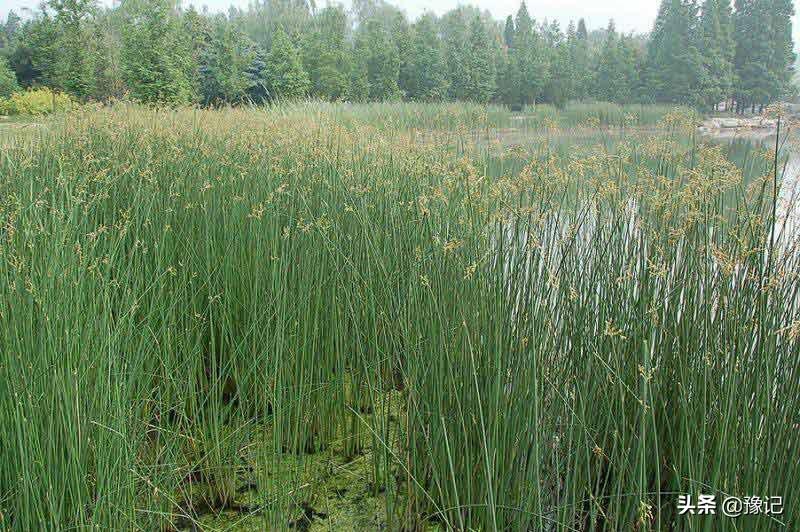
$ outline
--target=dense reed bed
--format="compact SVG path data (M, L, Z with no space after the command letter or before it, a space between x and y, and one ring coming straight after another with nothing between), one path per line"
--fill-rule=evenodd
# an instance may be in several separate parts
M401 131L384 132L386 120L369 118L376 110L300 103L266 110L156 111L127 106L78 112L36 137L9 145L0 158L0 527L15 530L224 528L213 516L226 511L230 529L435 530L793 529L800 516L798 255L793 236L771 230L779 173L771 156L749 161L755 175L747 181L720 148L686 143L673 119L669 136L583 157L483 148L464 151L433 143L415 143ZM783 496L785 512L775 517L678 516L675 502L681 493ZM420 107L397 106L401 115Z
M403 132L413 129L429 131L464 132L494 128L527 130L533 132L541 129L608 128L647 128L660 127L665 118L678 112L686 118L696 119L695 113L687 108L656 104L640 105L622 105L604 102L590 103L570 103L561 109L546 104L532 105L513 112L503 105L481 105L462 102L438 103L385 102L365 104L354 103L303 102L293 105L282 104L278 109L286 115L307 116L309 112L334 117L338 124L350 127L360 124L370 124L385 134Z

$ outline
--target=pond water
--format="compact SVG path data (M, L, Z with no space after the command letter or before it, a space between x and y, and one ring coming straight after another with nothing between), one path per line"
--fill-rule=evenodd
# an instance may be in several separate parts
M700 136L701 141L724 145L730 159L743 169L745 180L764 174L765 169L751 162L757 153L774 152L777 146L779 156L777 175L780 185L776 214L776 231L785 231L786 235L796 236L800 231L800 170L800 139L796 133L790 132L777 138L776 132L753 132L741 133L724 131L716 134L705 134ZM767 163L766 171L771 174L774 170L774 164Z
M702 144L713 144L721 146L729 159L741 168L745 181L773 173L773 163L769 153L776 147L776 132L768 130L752 130L748 131L726 130L710 133L693 132L676 134L657 129L596 129L584 128L550 131L507 128L472 132L471 145L486 148L495 153L517 146L533 153L563 153L578 156L603 151L613 154L622 143L634 146L651 139L671 136L672 140L679 139L687 146ZM777 140L779 149L778 179L781 184L777 208L777 224L779 228L785 227L786 235L800 235L800 134L784 131Z

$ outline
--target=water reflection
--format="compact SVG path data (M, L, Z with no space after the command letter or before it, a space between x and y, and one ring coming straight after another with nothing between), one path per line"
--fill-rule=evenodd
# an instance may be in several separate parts
M779 194L776 207L776 234L781 237L795 235L800 231L800 211L798 207L800 191L800 136L794 131L784 131L779 138L776 131L766 131L728 132L724 130L713 134L700 136L702 141L725 145L730 159L742 168L745 179L757 177L764 174L772 175L779 181ZM776 147L779 154L777 166L777 176L773 175L776 170L774 163L768 160L766 165L752 163L758 158L768 154L774 154Z
M774 171L773 153L776 145L776 132L772 130L726 130L702 133L693 131L683 132L671 132L655 129L602 129L579 128L571 130L535 130L507 128L473 132L472 145L497 154L517 147L525 149L529 153L560 153L578 157L602 151L606 153L615 153L622 145L633 146L660 139L678 140L687 146L707 143L721 145L728 158L741 169L745 183L766 175L772 176ZM777 230L786 236L800 234L800 135L785 128L777 142L779 149L777 177L780 189L776 212Z

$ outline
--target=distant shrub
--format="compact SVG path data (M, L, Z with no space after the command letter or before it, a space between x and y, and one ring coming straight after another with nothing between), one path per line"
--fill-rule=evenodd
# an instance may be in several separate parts
M20 89L14 72L10 68L5 58L0 56L0 98L6 98Z
M71 97L66 94L59 92L55 92L48 88L38 88L13 93L7 98L0 98L0 115L25 115L36 116L45 115L57 111L67 110L74 106L75 102Z

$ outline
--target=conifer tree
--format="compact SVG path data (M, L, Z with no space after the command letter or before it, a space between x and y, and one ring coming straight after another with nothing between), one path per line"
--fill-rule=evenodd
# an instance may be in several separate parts
M639 83L638 71L639 61L638 54L629 36L618 34L613 21L610 21L606 31L606 39L600 52L596 70L593 94L596 99L624 104L629 104L634 100Z
M23 22L11 12L6 23L0 22L0 55L6 57L19 86L45 85L87 100L129 96L143 102L172 104L262 102L275 97L311 97L332 100L389 100L399 98L422 101L446 99L502 102L514 108L539 102L561 105L570 100L600 99L622 102L634 101L673 102L712 108L722 101L736 102L740 111L752 111L792 95L795 56L792 35L793 0L732 0L701 0L663 0L649 37L619 34L614 28L589 32L582 18L563 32L554 22L537 25L523 1L515 15L498 22L474 7L457 7L440 18L426 14L412 24L390 0L355 0L351 17L341 6L318 9L310 0L259 0L247 9L231 8L226 16L181 9L175 0L122 0L112 8L100 8L97 0L46 0L41 10Z
M797 90L792 85L796 57L792 35L792 17L796 14L792 0L765 0L768 5L766 10L770 21L768 37L771 45L770 59L768 63L769 78L772 83L768 101L775 101L792 95Z
M8 12L6 20L0 27L0 50L10 48L18 31L22 26L22 19L13 9Z
M495 79L496 72L491 53L489 40L485 26L480 16L476 16L470 23L467 56L466 69L468 80L464 95L465 99L481 103L487 103L493 96L496 88Z
M735 66L737 79L736 101L738 110L743 113L748 110L755 111L757 107L768 102L773 88L770 82L770 66L773 49L773 44L770 40L771 29L769 23L771 18L768 12L769 6L767 0L736 0L735 30L736 46Z
M96 6L94 0L47 0L41 18L37 22L38 38L32 58L33 66L45 84L58 90L66 92L79 98L86 98L92 95L95 89L96 59L97 48L93 40L90 25Z
M191 61L198 67L190 72L190 82L192 86L192 92L199 95L199 99L208 104L210 100L204 97L203 92L204 79L214 75L208 72L209 67L204 63L208 58L208 50L212 43L212 20L208 17L201 14L192 6L181 16L181 29L187 40ZM206 79L206 84L210 81Z
M577 74L574 64L571 59L569 46L556 22L553 22L542 29L545 33L545 42L549 50L549 76L543 92L543 100L562 108L568 100L574 97Z
M618 99L617 95L619 91L624 89L621 85L619 77L620 73L622 59L620 56L620 49L618 41L618 37L613 21L610 21L606 31L606 36L605 41L599 55L595 74L594 93L594 97L600 100L607 101L614 101Z
M698 47L697 32L697 9L694 1L674 0L662 0L655 24L648 45L646 67L647 96L652 100L669 102L692 103L698 98L697 87L703 75L702 60Z
M717 104L729 97L733 84L733 66L730 53L732 45L726 19L726 3L729 12L730 5L729 0L705 0L702 7L699 31L699 48L702 52L703 68L704 72L698 87L700 103L707 107L716 108Z
M513 46L515 30L514 25L513 18L510 14L506 19L504 27L504 31L503 35L504 39L504 45L508 48Z
M542 41L527 10L526 5L523 1L516 16L514 45L510 51L510 68L514 75L514 87L512 97L515 105L523 105L535 103L541 96L549 75L547 58Z
M267 67L267 60L266 55L262 48L256 44L251 44L251 53L252 61L246 71L248 82L247 97L249 101L256 104L260 104L266 102L269 96L269 77Z
M497 77L496 86L496 96L499 101L507 105L514 105L514 100L515 88L517 78L512 70L510 59L510 50L513 45L515 30L513 21L513 17L509 15L504 23L503 34L503 45L497 54L496 63L496 73Z
M574 73L574 87L570 97L578 100L582 100L588 98L593 76L593 68L591 62L588 39L588 34L584 19L580 18L578 22L576 30L571 24L567 33L567 45L569 52L569 57Z

